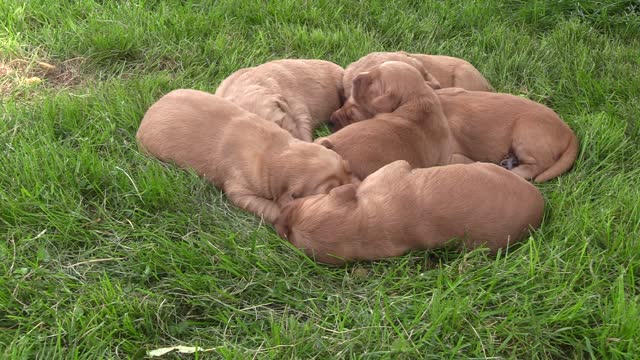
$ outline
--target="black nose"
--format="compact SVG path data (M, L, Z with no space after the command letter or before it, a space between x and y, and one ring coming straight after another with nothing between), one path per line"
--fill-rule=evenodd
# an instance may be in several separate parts
M335 132L337 126L335 122L331 120L329 120L327 124L327 125L331 132Z
M329 121L329 127L331 131L331 132L335 132L339 130L344 127L343 125L341 113L337 111L330 116Z

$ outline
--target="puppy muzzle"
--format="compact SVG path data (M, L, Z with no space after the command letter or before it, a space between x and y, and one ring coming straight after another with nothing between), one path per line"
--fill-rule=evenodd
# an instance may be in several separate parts
M340 110L336 110L330 117L328 124L328 126L331 131L331 132L335 132L341 129L345 126L345 120L343 115L342 117L342 113Z

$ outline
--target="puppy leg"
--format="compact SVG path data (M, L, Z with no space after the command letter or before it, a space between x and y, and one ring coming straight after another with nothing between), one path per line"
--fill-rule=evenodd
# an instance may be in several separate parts
M295 137L306 142L312 142L313 125L313 120L308 109L306 105L301 103L295 102L292 104L290 103L288 116L290 119L290 126L296 130L292 131L295 132L294 137Z
M280 214L280 208L278 204L271 200L250 194L248 194L246 190L236 186L227 186L225 192L227 196L233 204L247 211L263 217L266 222L274 223Z
M520 165L512 169L511 171L517 175L527 180L532 180L539 172L536 165L528 165L524 164L526 165Z
M306 142L313 142L312 136L313 130L311 127L311 119L305 116L297 118L297 134L298 134L297 138Z

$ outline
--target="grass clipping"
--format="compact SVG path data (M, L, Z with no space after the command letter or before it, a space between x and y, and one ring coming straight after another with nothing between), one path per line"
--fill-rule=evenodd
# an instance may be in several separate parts
M198 352L200 353L205 352L209 352L214 350L214 348L208 349L204 349L200 347L177 345L179 346L175 346L160 348L153 350L147 351L147 356L152 357L157 357L162 356L170 352L175 351L179 353L189 354Z

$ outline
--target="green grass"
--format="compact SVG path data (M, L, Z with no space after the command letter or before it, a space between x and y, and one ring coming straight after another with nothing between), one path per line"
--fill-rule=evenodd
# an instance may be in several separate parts
M416 1L216 1L88 1L0 0L0 68L15 70L0 77L0 261L0 357L9 359L104 358L142 357L148 349L180 344L216 349L197 358L534 358L636 359L640 357L640 61L640 3L636 1ZM464 254L444 251L415 252L399 258L335 268L315 264L278 237L271 227L232 207L218 191L195 176L139 154L134 135L145 109L164 93L182 87L213 91L221 80L236 69L283 57L311 57L331 60L345 66L370 51L396 50L459 56L472 62L499 91L521 94L554 108L575 131L581 142L581 152L572 172L539 186L547 201L543 227L526 241L493 259L480 251ZM54 74L39 69L36 60L58 65ZM24 82L29 75L42 77L40 85Z

